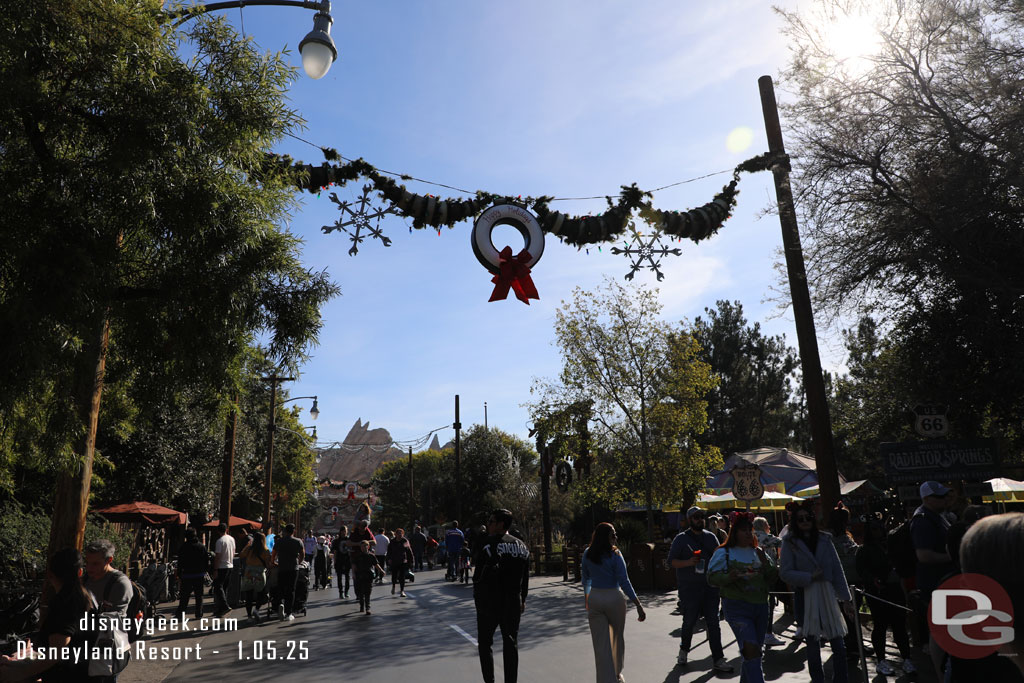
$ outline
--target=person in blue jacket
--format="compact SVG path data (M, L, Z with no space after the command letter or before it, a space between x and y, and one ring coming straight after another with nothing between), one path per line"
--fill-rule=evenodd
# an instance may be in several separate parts
M623 591L636 606L638 614L638 621L645 621L646 614L629 579L624 558L614 543L617 537L614 527L606 521L595 527L590 545L584 552L581 563L582 581L585 593L585 602L594 650L597 676L597 683L621 683L624 660L624 631L626 607Z
M705 529L705 512L697 507L691 507L686 514L688 527L674 538L667 558L671 566L676 569L677 584L683 615L677 664L686 665L695 627L699 617L704 615L714 670L722 672L732 672L733 668L724 657L719 616L720 597L718 588L709 584L707 578L707 564L720 544L717 535Z

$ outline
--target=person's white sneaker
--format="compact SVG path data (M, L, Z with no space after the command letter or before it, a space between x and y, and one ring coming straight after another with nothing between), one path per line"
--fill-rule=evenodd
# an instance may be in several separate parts
M287 619L290 623L290 621L294 621L295 618L294 615L290 614L288 616L287 614Z
M766 633L764 640L764 645L769 647L778 646L782 646L786 645L786 641L780 639L777 635L770 631Z
M890 676L895 674L895 670L891 664L885 659L879 659L876 665L876 672L881 675L886 676Z
M712 668L716 671L728 673L733 671L733 666L729 664L727 660L723 657L715 661Z
M903 671L908 674L917 672L917 668L910 659L904 659L902 666Z
M400 592L400 597L405 598L407 597L406 593L403 591Z

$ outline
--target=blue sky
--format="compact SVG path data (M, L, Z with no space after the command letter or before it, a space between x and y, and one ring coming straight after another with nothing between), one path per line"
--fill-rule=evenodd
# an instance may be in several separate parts
M788 56L779 21L765 0L611 2L566 0L396 2L334 3L332 33L340 55L326 77L315 82L302 75L290 91L291 102L309 122L301 137L378 167L461 188L508 194L574 197L616 194L620 185L634 183L647 190L729 168L766 149L757 82L762 74L778 75ZM556 309L575 287L597 288L606 274L620 280L630 267L626 258L591 248L589 254L548 239L543 257L532 271L541 298L528 307L513 299L489 304L490 276L472 255L469 221L441 231L409 231L409 221L391 216L383 224L393 246L365 241L354 258L342 233L322 234L339 215L327 194L303 196L288 228L304 239L303 258L311 269L327 268L344 293L325 308L321 342L299 380L287 387L292 396L319 395L319 441L342 440L357 417L389 430L395 440L413 439L453 421L454 394L460 394L464 427L483 421L486 400L490 425L525 436L532 379L555 376L561 366L551 331ZM660 294L666 320L691 320L720 299L741 300L749 320L796 345L791 312L778 310L780 228L776 217L763 214L775 198L769 174L743 176L737 210L717 236L698 245L682 241L683 256L665 258ZM293 8L251 7L222 13L266 50L291 49L289 60L299 67L298 42L312 26L312 11ZM710 200L729 178L725 174L659 191L653 201L659 209L689 209ZM276 150L316 164L323 160L317 149L289 138ZM739 152L726 149L727 136L741 126L753 130L751 147ZM557 209L574 213L601 212L604 201L559 202ZM843 355L834 339L821 340L825 366L840 365ZM412 192L462 196L450 190L409 182ZM356 198L362 183L335 189L342 198ZM634 282L657 284L645 271ZM449 428L439 434L442 443L454 435Z

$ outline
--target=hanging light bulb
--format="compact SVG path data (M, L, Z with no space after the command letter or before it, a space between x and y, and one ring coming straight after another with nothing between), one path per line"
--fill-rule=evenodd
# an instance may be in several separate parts
M334 41L330 35L330 29L334 21L329 13L330 5L325 2L325 7L314 16L314 26L312 31L307 34L299 44L299 50L302 57L303 67L307 75L312 79L316 80L324 77L337 57L337 52Z

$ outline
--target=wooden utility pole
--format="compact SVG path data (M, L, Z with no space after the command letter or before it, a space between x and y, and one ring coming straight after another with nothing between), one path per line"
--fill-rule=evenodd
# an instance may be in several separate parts
M455 459L456 481L456 489L455 493L456 501L456 519L462 527L466 522L462 518L461 457L461 450L460 433L461 429L459 405L459 395L455 395L455 422L452 424L455 431Z
M412 446L409 446L409 510L410 518L409 535L411 535L415 527L416 516L415 511L414 480Z
M264 502L263 525L266 526L272 523L271 516L271 497L274 443L274 439L276 428L276 399L278 383L285 381L294 381L294 378L274 375L262 379L271 383L270 409L268 425L268 436L267 459L265 470L265 481Z
M828 405L815 330L811 303L791 186L788 159L785 152L772 78L766 75L758 80L769 150L781 158L772 168L776 191L781 227L804 383L823 513L827 516L839 500L840 490L837 465L835 459Z
M235 448L239 397L237 393L226 424L225 435L225 449L222 470L222 479L219 520L230 527L232 482L233 476L233 464Z
M543 531L545 552L549 555L552 551L552 534L550 514L550 477L552 473L552 460L549 448L538 444L538 450L541 455L541 480L542 514Z

